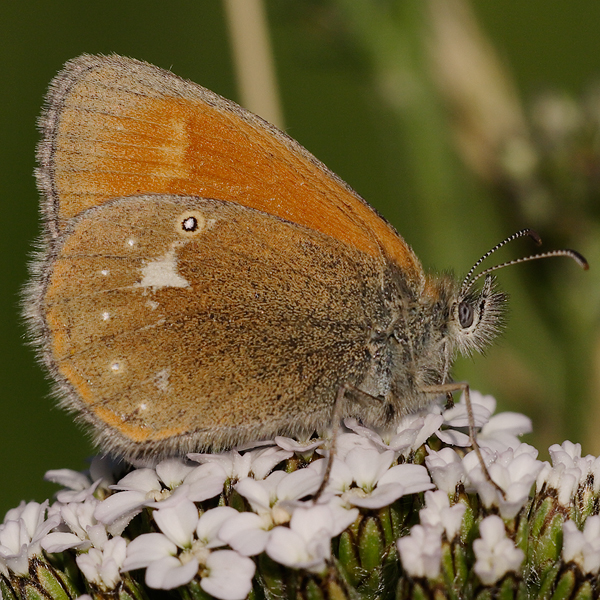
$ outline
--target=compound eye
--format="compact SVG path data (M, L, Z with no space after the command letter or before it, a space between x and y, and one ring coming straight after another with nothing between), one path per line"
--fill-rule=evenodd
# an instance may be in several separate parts
M473 307L468 301L463 301L459 303L458 312L459 322L461 327L465 329L470 327L473 323L474 317L474 311Z

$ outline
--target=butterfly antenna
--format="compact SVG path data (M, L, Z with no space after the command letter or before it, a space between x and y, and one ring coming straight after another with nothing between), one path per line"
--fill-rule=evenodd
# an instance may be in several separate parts
M461 287L461 292L466 292L475 280L471 281L471 277L476 270L488 257L507 244L515 240L525 236L529 236L534 240L537 245L541 245L541 238L534 230L527 228L516 232L499 243L487 252L478 260L476 262L469 271L463 281Z
M569 249L563 249L561 250L557 250L512 260L486 269L472 279L469 285L471 285L480 278L494 271L508 266L545 258L561 256L569 257L576 261L584 270L589 270L589 265L586 259L579 252Z
M505 267L530 261L545 258L560 256L566 256L572 258L586 271L589 267L587 260L579 253L570 249L557 250L512 260L486 269L474 277L473 274L480 265L484 261L495 252L510 242L525 236L529 236L535 241L537 245L541 245L541 238L534 230L527 228L515 233L498 244L481 257L472 267L463 281L461 288L461 294L465 294L478 279L492 272Z

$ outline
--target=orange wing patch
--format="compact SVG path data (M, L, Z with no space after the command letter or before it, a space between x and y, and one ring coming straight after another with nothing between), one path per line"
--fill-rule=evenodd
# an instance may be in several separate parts
M66 68L81 71L74 84L62 90L60 79L50 98L46 127L54 145L54 162L49 168L53 196L58 207L56 229L62 229L66 221L84 210L113 198L148 193L187 194L236 202L311 228L349 244L372 256L384 255L400 266L409 280L418 281L423 277L420 263L405 241L355 193L295 141L250 113L198 85L183 80L170 73L138 61L114 57L110 63L91 57L80 57ZM124 61L134 63L135 70L124 68ZM63 80L74 80L70 72Z

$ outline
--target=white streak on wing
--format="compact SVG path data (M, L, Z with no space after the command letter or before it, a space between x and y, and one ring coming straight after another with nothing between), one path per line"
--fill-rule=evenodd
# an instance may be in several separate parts
M140 283L133 284L137 287L141 287L158 289L166 287L182 288L186 288L190 286L189 282L177 273L176 249L173 247L164 255L147 263L142 269L142 273L143 277Z

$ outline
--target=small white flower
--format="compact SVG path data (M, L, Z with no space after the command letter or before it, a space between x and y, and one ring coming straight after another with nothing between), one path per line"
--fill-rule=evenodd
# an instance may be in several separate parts
M458 503L450 506L448 495L443 491L438 490L434 491L425 491L426 508L420 510L419 515L422 525L433 528L438 527L444 530L449 541L453 540L455 536L459 533L466 507L463 503Z
M153 516L162 533L153 533L143 534L131 541L127 548L127 554L123 567L123 571L146 568L146 583L152 588L171 589L190 582L197 574L199 566L198 558L192 551L193 536L199 521L199 515L198 510L194 503L186 499L181 499L178 506L163 508L154 511ZM180 554L180 550L185 551Z
M289 522L295 508L300 505L299 500L315 493L321 482L321 473L314 469L306 468L289 473L278 471L271 473L266 479L259 481L249 478L244 479L235 486L236 491L247 499L255 513L239 513L225 523L219 533L220 537L230 545L233 549L246 556L258 555L265 549L274 526Z
M463 464L462 459L454 449L450 448L443 448L438 452L427 447L427 455L425 458L425 463L433 481L438 488L449 494L454 494L459 484L463 484L467 477L467 473Z
M357 434L370 441L374 448L381 450L389 450L406 457L422 445L434 434L438 431L443 422L441 415L437 412L428 412L424 414L417 413L405 416L393 432L388 432L382 436L371 428L360 425L356 419L345 419L344 424Z
M352 475L353 480L364 492L368 493L372 492L377 485L381 477L389 470L391 465L394 460L394 454L391 450L381 453L376 450L370 450L356 449L349 452L345 458L345 462L348 466Z
M174 458L161 461L155 467L156 474L166 488L173 490L183 483L190 474L196 469L196 465L190 465L180 459Z
M514 542L506 536L506 531L502 519L496 515L491 515L482 520L480 524L480 533L481 537L473 541L473 548L476 559L474 570L484 585L493 585L503 577L506 573L518 571L524 559L524 552L515 546Z
M422 411L407 415L401 420L394 432L385 436L388 441L384 441L381 436L369 428L364 427L357 424L349 428L369 439L375 447L381 450L391 450L405 458L422 446L433 434L438 435L440 428L443 423L443 418L440 414L439 406L433 404Z
M558 493L558 503L564 507L571 507L578 488L578 484L580 476L580 471L567 468L564 464L558 464L554 467L545 461L536 481L537 490L542 490L544 486L551 488Z
M600 456L593 459L590 464L590 469L589 473L593 479L592 489L590 490L592 494L597 495L600 491Z
M147 533L139 536L130 542L127 548L126 558L123 567L123 571L135 570L148 567L153 564L166 558L173 557L177 558L178 550L177 545L170 541L167 536L161 533Z
M172 589L188 583L197 576L201 576L200 585L205 591L222 600L242 600L249 593L254 572L254 563L249 559L229 550L212 550L225 544L218 536L223 524L237 513L232 507L218 507L205 512L200 518L196 504L181 496L177 503L154 511L153 516L162 533L143 534L133 540L127 548L127 555L123 567L124 571L146 568L145 580L148 586L157 589Z
M491 415L495 412L496 406L496 401L494 397L490 395L484 395L479 392L474 390L470 390L470 397L473 413L476 428L482 428L489 420ZM444 415L445 421L448 425L456 427L468 427L468 418L467 407L464 392L459 401L454 407L444 411Z
M354 495L351 490L343 495L343 499L358 507L374 509L388 506L400 497L432 489L434 486L425 467L413 464L400 464L392 467L380 477L375 488L367 496Z
M272 446L269 448L259 448L250 452L252 459L250 465L250 471L255 479L263 479L280 463L293 456L293 452L277 446Z
M270 558L279 563L297 569L306 569L315 573L323 573L327 567L327 562L331 557L331 540L347 528L358 517L358 509L347 510L336 504L323 505L319 504L308 508L297 508L292 516L288 527L280 526L273 529L266 546L266 552Z
M465 482L466 478L466 473L462 459L454 449L450 448L443 448L438 452L432 450L427 448L428 455L425 460L426 465L433 481L438 488L449 494L454 494L458 485Z
M205 565L206 574L202 577L200 585L205 592L221 600L245 600L252 589L252 581L255 571L255 563L250 559L230 550L221 550L210 554L207 559Z
M349 433L341 430L337 437L334 452L335 458L342 461L350 451L358 448L369 449L367 450L377 449L370 437L353 433ZM325 454L328 452L320 448L316 452L320 454Z
M581 445L572 443L568 439L561 445L555 444L549 447L549 452L552 460L553 466L564 465L568 471L572 472L578 479L578 485L584 485L592 468L597 459L591 455L584 457L581 456Z
M477 439L479 446L501 453L510 448L516 449L520 444L518 437L532 430L531 420L523 414L512 412L506 412L494 415L496 408L496 400L491 396L485 396L476 391L470 391L475 427L479 429ZM472 445L468 432L468 414L463 394L459 403L451 409L444 411L445 424L451 429L444 429L437 434L440 439L449 445L466 447ZM458 432L456 428L463 430Z
M100 550L108 539L107 530L103 524L99 524L95 518L94 513L99 502L93 496L82 502L73 502L65 505L55 504L53 508L57 510L64 524L70 531L55 531L48 534L42 541L42 546L47 552L58 553L70 548L76 548L80 550L87 550L91 545Z
M181 485L174 490L172 496L161 502L164 503L177 502L179 497L184 497L194 502L201 502L207 499L212 498L222 493L224 484L227 479L227 475L220 464L213 463L207 463L196 467L187 474ZM159 502L148 505L150 506L159 507Z
M111 524L118 520L125 520L126 523L143 509L146 503L159 498L163 490L162 484L155 470L148 468L139 468L129 473L115 485L111 487L118 492L110 496L97 507L95 514L97 520L106 524Z
M47 471L44 478L48 481L61 485L68 489L60 490L56 495L57 500L64 504L72 502L83 502L94 495L97 488L106 489L113 484L118 473L122 472L123 466L121 462L102 456L97 456L92 459L89 470L85 472L79 472L69 469L60 469Z
M210 453L191 453L187 455L189 459L201 464L214 463L220 465L229 480L236 481L250 476L253 456L252 452L246 452L242 454L236 450L214 454Z
M336 458L333 464L330 478L326 487L327 492L341 494L345 502L363 508L379 508L387 506L402 496L427 490L434 487L427 471L422 465L402 464L391 467L395 457L391 450L381 452L373 448L362 448L358 447L349 451L342 461ZM314 464L316 469L322 465Z
M292 451L283 449L276 446L270 446L265 448L260 448L245 452L242 454L235 449L230 451L216 454L208 453L194 453L188 454L188 458L202 464L213 463L220 465L226 474L228 479L234 482L242 480L253 475L255 479L262 479L268 475L275 466L293 455Z
M163 589L170 590L188 584L197 575L199 567L197 559L191 555L187 554L180 557L174 556L165 556L160 559L153 562L147 567L146 572L145 581L148 586L154 589Z
M596 493L600 490L600 459L592 456L581 457L581 445L573 443L567 440L562 445L554 444L549 449L553 465L544 462L544 467L537 479L537 486L540 491L545 486L557 490L559 503L565 507L570 507L578 496L583 492L584 496ZM589 485L592 475L594 482L592 490Z
M101 481L92 482L90 478L86 474L69 469L58 469L54 470L50 470L45 473L44 480L61 485L67 489L57 492L56 497L58 501L65 504L72 502L83 502L88 498L92 497L97 487L100 485Z
M96 585L105 591L113 590L121 580L120 575L120 571L123 565L126 554L126 541L121 537L115 537L106 542L102 550L96 548L92 548L86 553L80 554L76 557L76 561L81 571L88 581Z
M441 542L441 528L418 525L414 525L411 529L410 534L397 540L397 546L399 551L402 564L406 572L413 577L426 577L429 579L435 579L440 575L441 563L442 549Z
M572 442L569 440L565 440L562 445L554 444L549 449L551 455L555 461L562 461L569 464L567 466L574 466L577 460L581 458L581 444Z
M588 574L597 575L600 570L600 515L594 515L586 519L583 531L579 530L574 522L569 520L563 523L563 543L562 554L564 562L573 562L577 564L583 573Z
M155 507L161 504L166 504L170 501L177 505L180 495L194 502L202 501L220 494L227 476L219 465L190 466L178 459L168 459L158 464L156 469L145 468L137 469L129 473L111 488L118 491L99 504L94 514L98 521L105 524L119 524L122 531L129 521L146 506Z
M307 468L288 473L281 471L276 471L270 474L266 479L259 481L248 478L241 481L235 486L236 491L247 499L254 511L259 514L269 513L272 517L273 523L278 524L289 520L293 508L301 498L313 495L321 484L321 474L316 469ZM322 463L326 462L321 460L315 462Z
M470 453L463 459L463 464L468 473L468 477L476 489L485 507L498 506L501 516L506 519L511 519L515 517L528 500L531 489L538 475L543 468L543 462L536 460L537 450L527 444L521 443L516 449L508 448L500 453L493 452L486 448L481 449L490 477L504 492L504 494L489 482L482 469L475 451Z
M23 502L16 508L9 510L6 515L3 523L0 527L0 572L7 576L9 571L22 576L28 575L29 559L42 553L41 543L49 531L60 524L60 517L55 513L46 520L46 513L48 506L48 500L41 504L34 502L27 503Z
M456 429L467 429L469 425L468 413L464 395L463 394L459 403L455 404L452 408L443 411L444 423L448 428L440 431L437 435L440 439L449 445L462 447L466 447L471 445L470 435ZM490 396L485 396L475 391L470 391L471 404L475 427L480 428L484 427L488 422L491 415L495 409L495 399Z
M243 480L236 484L235 488L237 492L248 500L252 509L256 512L269 512L271 508L277 501L277 485L286 477L286 473L282 471L275 471L268 476L265 480L258 481L248 478Z

